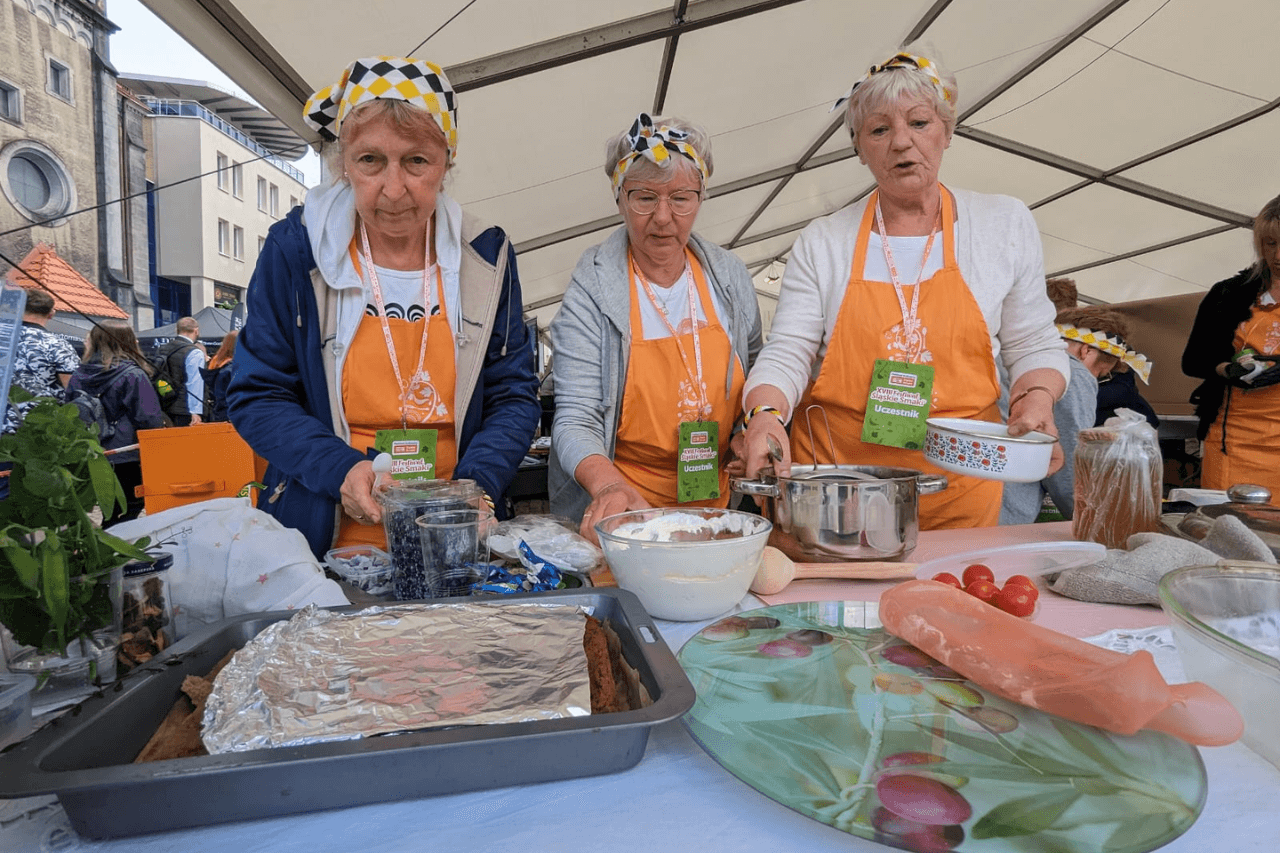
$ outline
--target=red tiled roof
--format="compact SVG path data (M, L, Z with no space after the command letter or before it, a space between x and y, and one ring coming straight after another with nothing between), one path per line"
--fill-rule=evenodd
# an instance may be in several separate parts
M69 313L68 303L88 316L129 319L128 315L108 297L61 258L53 247L39 242L20 264L18 269L10 270L6 277L14 284L30 289L37 288L32 276L55 294L55 310Z

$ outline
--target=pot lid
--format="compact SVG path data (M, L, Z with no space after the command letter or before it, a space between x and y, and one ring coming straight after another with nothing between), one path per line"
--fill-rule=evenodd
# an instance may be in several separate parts
M793 480L832 482L845 482L905 479L915 479L922 475L920 470L884 466L862 465L817 464L819 465L793 465L789 476L777 478L784 481Z

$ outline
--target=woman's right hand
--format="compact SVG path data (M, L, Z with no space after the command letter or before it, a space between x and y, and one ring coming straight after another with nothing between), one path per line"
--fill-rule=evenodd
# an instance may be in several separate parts
M593 526L603 518L627 511L650 508L651 506L637 490L625 481L618 480L601 487L594 492L592 500L584 513L580 527L580 535L599 547L599 541Z
M789 475L791 465L790 448L790 439L780 418L770 412L762 412L750 420L745 431L746 442L745 459L746 475L748 479L754 479L758 477L760 470L766 467L772 467L779 476Z
M364 460L355 465L348 471L340 490L342 506L345 513L357 522L367 525L379 524L382 519L381 508L374 500L372 494L375 481L375 474L372 461Z

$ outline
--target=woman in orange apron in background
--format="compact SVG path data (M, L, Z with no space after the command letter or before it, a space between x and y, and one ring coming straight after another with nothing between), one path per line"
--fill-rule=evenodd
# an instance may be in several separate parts
M924 422L928 417L945 416L999 421L996 358L1001 358L1011 377L1010 434L1021 435L1032 429L1056 435L1051 409L1066 387L1068 361L1046 293L1038 232L1027 208L1015 199L942 188L937 175L955 123L955 81L928 58L905 51L872 68L842 101L857 154L876 179L878 189L866 199L810 224L797 240L787 264L769 340L749 375L744 403L747 423L746 468L752 474L767 464L767 437L775 437L787 452L775 469L787 473L792 461L880 465L937 472L923 457ZM998 521L1001 483L948 473L948 489L920 499L921 528L994 526ZM823 417L813 417L813 448L805 413L810 405L820 406L829 423L835 459L829 459ZM1052 470L1062 465L1059 451Z
M738 416L745 375L761 345L761 322L750 277L740 259L691 233L712 169L709 141L700 128L676 119L653 119L642 113L630 129L609 142L606 167L625 226L582 256L551 328L556 396L549 475L551 511L580 521L581 534L595 542L594 523L611 514L653 506L727 506L730 496L725 459Z
M1224 490L1237 484L1256 484L1270 488L1272 504L1280 505L1280 387L1280 289L1280 195L1266 204L1253 223L1256 263L1232 278L1215 284L1201 302L1182 360L1183 373L1206 380L1192 395L1200 419L1199 436L1203 441L1201 485L1205 488Z

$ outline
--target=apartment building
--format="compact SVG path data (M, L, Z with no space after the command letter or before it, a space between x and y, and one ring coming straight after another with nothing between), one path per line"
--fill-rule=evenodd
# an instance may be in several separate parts
M198 81L137 75L120 75L120 83L131 90L150 110L151 144L149 179L154 189L150 195L154 250L153 298L158 326L210 306L231 307L242 300L269 227L304 200L304 175L283 158L297 159L306 151L303 141L276 119L253 104Z

